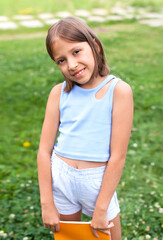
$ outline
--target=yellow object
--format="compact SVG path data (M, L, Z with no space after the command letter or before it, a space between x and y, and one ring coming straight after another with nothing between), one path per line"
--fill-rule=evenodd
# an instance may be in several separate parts
M99 238L96 238L93 234L91 229L90 222L62 222L61 220L60 225L60 231L59 233L55 233L54 236L55 240L98 240L111 240L109 236L99 231L97 231Z
M29 147L31 145L30 142L24 142L23 145L25 147Z

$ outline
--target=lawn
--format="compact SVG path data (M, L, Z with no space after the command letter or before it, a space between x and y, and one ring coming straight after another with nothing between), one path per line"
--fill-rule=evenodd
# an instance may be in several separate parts
M56 13L58 11L62 11L64 10L73 12L74 10L79 9L91 10L93 8L104 8L109 9L113 6L118 2L122 5L125 6L130 5L136 7L148 8L152 11L156 11L160 12L161 11L162 1L160 0L125 0L121 1L113 0L100 0L102 1L94 0L87 1L87 0L78 1L78 0L71 1L61 0L63 1L51 0L34 0L36 1L30 0L17 0L16 4L15 5L15 1L11 0L0 1L0 15L4 15L11 16L19 14L34 14L34 15L39 13L46 12Z
M152 28L135 23L116 23L109 26L94 28L104 45L108 62L111 68L111 73L118 76L128 83L129 83L133 90L134 100L134 119L132 133L129 145L125 168L117 191L121 209L121 216L123 240L162 239L161 226L163 223L163 218L161 221L162 205L162 179L161 175L162 171L162 142L163 138L161 132L163 127L162 116L163 104L162 106L163 62L162 56L163 52L162 42L163 36L163 29L159 28ZM44 114L48 95L52 87L56 84L63 81L63 77L46 53L44 37L29 39L23 39L0 41L1 54L0 52L1 69L0 73L1 117L0 129L1 133L0 146L0 198L1 202L0 207L0 232L0 239L29 240L53 239L51 233L42 226L39 198L37 175L36 157ZM87 219L83 214L83 220Z

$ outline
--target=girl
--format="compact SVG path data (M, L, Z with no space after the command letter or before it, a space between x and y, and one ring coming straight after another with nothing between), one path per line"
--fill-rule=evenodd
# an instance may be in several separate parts
M121 240L121 230L119 214L120 213L116 192L115 191L120 179L124 165L132 125L133 111L133 103L132 90L128 84L112 75L109 74L109 68L106 62L102 45L98 38L84 22L75 17L68 17L59 21L50 27L46 41L47 50L50 56L58 66L65 80L64 82L57 85L52 89L48 99L44 121L41 136L37 160L43 223L46 228L51 228L54 233L59 231L59 221L81 221L81 213L83 212L92 217L91 226L93 234L98 238L97 229L107 234L110 227L109 222L113 222L114 227L110 229L112 240ZM59 129L59 137L56 136Z

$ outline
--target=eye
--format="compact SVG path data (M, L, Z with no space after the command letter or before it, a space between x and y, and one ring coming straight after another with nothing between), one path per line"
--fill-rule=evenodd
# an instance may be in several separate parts
M76 55L81 51L78 49L74 51L73 54Z
M64 59L59 59L57 62L58 65L62 64L64 61Z

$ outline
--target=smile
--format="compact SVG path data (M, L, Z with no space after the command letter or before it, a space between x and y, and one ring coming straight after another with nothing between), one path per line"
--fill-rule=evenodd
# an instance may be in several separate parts
M78 78L81 77L85 70L85 68L77 72L72 76L74 76Z

